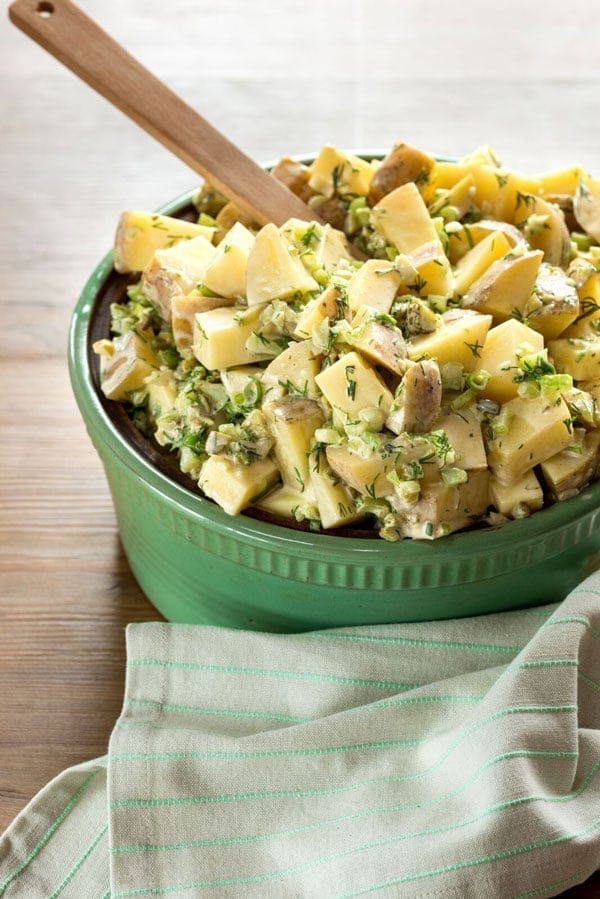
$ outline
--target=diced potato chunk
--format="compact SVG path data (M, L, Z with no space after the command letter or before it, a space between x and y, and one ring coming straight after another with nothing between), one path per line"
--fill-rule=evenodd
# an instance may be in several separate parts
M594 430L584 434L579 433L581 453L577 454L570 451L563 451L542 462L541 468L544 479L556 500L564 500L576 495L596 474L600 458L600 431Z
M291 218L281 226L280 230L285 239L296 246L300 254L302 261L311 272L317 269L322 269L330 274L338 268L340 261L350 259L347 241L344 233L335 229L329 224L322 225L315 222L308 223L302 220Z
M579 314L580 306L579 296L571 280L567 278L564 272L561 268L542 263L536 281L527 313L528 322L532 328L540 332L546 340L556 339L569 325L573 323Z
M263 411L269 422L272 433L275 439L274 453L284 483L303 494L309 484L309 461L310 447L315 430L323 424L324 418L323 412L317 401L294 396L287 396L263 405Z
M575 381L592 380L600 380L600 336L585 338L559 338L548 342L548 351L557 370L571 375Z
M541 186L538 180L515 171L500 169L491 160L488 165L480 159L472 157L459 162L437 162L432 174L433 185L437 188L448 188L453 186L468 174L472 174L475 184L474 204L480 209L484 216L511 222L517 198L519 192L537 194L541 191Z
M543 196L554 195L565 195L574 196L584 171L581 165L577 164L568 168L544 172L538 176Z
M235 515L251 504L252 500L278 480L279 472L275 462L269 458L259 459L247 466L235 463L232 459L223 455L209 456L202 466L198 483L205 495L212 499L230 515Z
M525 517L531 512L541 509L543 505L543 492L540 484L534 472L530 469L518 480L509 484L503 484L493 476L490 481L490 501L501 514L511 518Z
M352 351L340 357L337 361L317 375L316 380L317 385L332 407L346 414L351 420L356 419L361 410L370 407L381 410L386 415L389 411L394 397L375 371L363 358L359 353Z
M151 416L154 421L161 416L166 414L172 410L175 405L177 397L177 385L175 380L174 373L170 370L162 370L158 371L153 371L145 380L145 385L148 395L148 402L147 407Z
M246 272L248 257L254 242L254 236L241 222L236 222L217 247L214 254L207 267L203 277L203 282L208 289L218 295L230 299L246 296Z
M448 409L444 411L434 424L432 430L444 430L455 453L455 466L469 471L488 467L480 420L471 407L465 407L459 410Z
M243 395L245 389L253 384L261 381L263 372L261 367L254 365L244 365L221 371L221 380L226 390L230 401L236 405L239 405L238 398Z
M519 479L530 469L564 449L571 441L569 410L562 398L552 401L542 395L533 399L516 397L505 404L504 408L509 410L510 426L507 434L499 434L487 441L488 464L496 478L502 483L509 484Z
M451 207L454 211L458 219L462 218L467 212L473 204L476 191L474 178L472 174L468 173L465 177L461 179L452 187L448 189L442 189L435 194L433 200L429 205L429 211L432 216L438 215L445 207Z
M372 219L374 227L382 234L387 242L397 248L400 253L410 253L425 244L438 241L441 256L443 252L437 231L419 191L412 181L386 195L372 210Z
M408 182L415 182L419 187L428 183L430 173L435 164L434 160L418 148L406 143L399 143L394 146L377 168L371 182L368 198L369 205L374 206L386 195L397 188Z
M543 251L545 261L552 265L562 266L568 264L570 253L570 234L565 222L563 214L559 207L542 198L529 194L519 194L513 222L520 228L524 237L532 248Z
M406 367L406 345L402 332L390 322L378 320L378 313L368 306L361 306L352 320L352 337L348 336L348 342L373 362L386 368L396 374L401 375Z
M390 472L395 469L395 455L383 455L375 452L366 458L351 452L347 446L341 445L329 445L326 449L327 460L334 473L346 484L361 494L377 498L388 496L393 493L393 486L386 476Z
M397 391L391 411L384 424L393 432L399 435L405 432L412 434L422 434L430 431L441 411L442 391L442 383L439 365L433 360L426 359L410 366L406 371Z
M116 271L124 273L143 271L151 260L156 250L168 248L179 242L201 236L211 243L216 229L163 215L136 211L127 211L120 216L114 243L114 263Z
M403 511L401 529L403 536L415 539L434 539L472 525L479 518L485 514L489 501L489 471L485 469L470 472L466 482L457 486L449 486L441 482L423 484L422 491L417 503Z
M313 398L319 395L315 379L320 370L321 356L315 353L309 341L291 342L283 352L271 361L264 371L262 381L267 400L280 388L281 392L287 391L306 397Z
M332 320L342 317L346 302L343 293L337 285L331 283L322 293L308 301L298 316L294 332L294 336L300 340L306 340L310 338L315 327L322 323L325 318Z
M492 264L481 277L472 284L463 299L463 306L494 315L495 321L503 321L524 312L531 295L543 256L542 251L531 251L520 254L508 255Z
M298 512L303 517L316 517L316 502L312 495L307 495L308 491L301 492L291 488L285 484L277 486L265 495L260 497L253 503L253 507L276 516L294 520Z
M187 294L202 280L207 266L215 252L215 248L205 237L200 236L177 244L167 249L157 250L143 272L142 283L144 291L149 300L155 304L165 321L170 321L171 311L171 300L174 295Z
M579 224L587 234L591 236L596 242L600 242L600 180L592 178L588 175L582 175L574 199L574 214Z
M135 331L130 331L121 337L115 338L113 342L114 349L110 356L101 364L101 389L108 399L120 401L128 401L132 392L145 388L145 380L158 366L158 360L149 345Z
M246 342L253 332L262 311L261 306L250 309L239 309L232 307L222 307L197 314L194 321L192 350L200 363L210 370L224 369L270 358L268 355L258 355L246 349Z
M454 266L463 256L491 234L502 233L509 243L512 250L521 243L523 239L521 232L511 224L494 220L481 220L473 223L459 222L453 222L446 226L448 237L448 257Z
M318 290L318 284L307 271L295 249L290 247L274 223L269 223L258 232L247 260L246 294L249 306L267 303L275 299L286 299L296 295Z
M355 312L360 306L366 305L385 313L389 313L396 294L402 283L402 278L390 263L383 260L369 259L353 274L348 284L348 305L351 312Z
M592 337L600 335L600 272L593 270L587 277L583 276L581 284L576 287L580 303L580 311L578 316L562 335L564 337Z
M464 255L457 264L455 270L455 296L462 296L473 283L482 276L492 263L506 255L511 250L511 244L502 232L492 232Z
M436 331L412 338L406 346L409 358L416 361L426 358L434 359L441 365L450 362L462 364L465 371L473 371L478 366L481 349L484 345L487 333L492 323L492 315L484 315L468 310L453 310L443 314L440 326Z
M316 500L322 527L328 529L337 528L354 523L364 517L362 513L356 510L352 496L348 488L338 481L331 469L323 452L316 452L311 455L310 462L310 481Z
M179 352L191 346L193 341L193 327L196 314L200 312L204 312L217 308L231 305L234 301L219 297L211 297L193 293L188 295L176 295L171 298L171 326L176 347Z
M455 290L455 280L447 258L438 239L421 246L407 255L408 260L415 269L418 276L417 280L418 292L421 296L435 295L447 297L451 297Z
M335 193L366 196L368 192L375 169L370 163L352 154L345 153L330 145L325 145L309 168L309 178L308 183L312 189L329 198Z
M490 378L481 395L502 403L517 396L518 383L513 379L519 371L518 358L543 350L544 342L542 335L515 319L510 319L489 330L480 354L478 367L490 373Z

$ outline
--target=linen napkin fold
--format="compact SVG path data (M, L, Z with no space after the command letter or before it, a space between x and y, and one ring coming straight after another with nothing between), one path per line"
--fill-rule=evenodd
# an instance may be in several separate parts
M385 897L550 897L587 878L600 866L600 575L593 575L560 605L452 621L328 630L297 635L279 635L170 624L130 625L127 630L127 683L122 713L111 737L108 756L70 769L51 782L16 819L0 842L0 897L101 899L144 896L211 897Z

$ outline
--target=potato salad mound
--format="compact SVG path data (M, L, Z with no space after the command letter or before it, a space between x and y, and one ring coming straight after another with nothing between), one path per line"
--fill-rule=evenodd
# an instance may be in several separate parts
M573 496L599 475L600 447L600 183L578 165L530 176L503 166L492 149L484 146L459 161L439 161L407 143L398 143L383 160L363 159L327 145L309 166L284 158L272 172L309 205L315 219L257 226L207 184L196 195L197 223L133 210L120 216L114 253L116 271L140 275L124 302L112 306L112 335L93 345L100 358L101 388L107 398L126 404L135 424L160 445L177 453L181 470L231 516L253 507L314 529L369 528L386 540L435 539L472 526L502 524Z

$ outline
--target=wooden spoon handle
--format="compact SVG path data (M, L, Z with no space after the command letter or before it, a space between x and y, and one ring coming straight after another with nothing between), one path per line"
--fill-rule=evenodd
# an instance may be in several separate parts
M266 172L146 69L70 0L15 0L9 8L9 17L14 24L170 150L260 224L271 221L280 226L289 217L312 220L320 218L286 187Z

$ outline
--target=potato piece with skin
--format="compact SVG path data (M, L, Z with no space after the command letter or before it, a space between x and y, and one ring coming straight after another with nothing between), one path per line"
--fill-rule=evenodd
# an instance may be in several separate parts
M490 478L490 502L494 505L498 512L513 519L525 517L529 514L542 508L544 500L541 486L534 472L530 470L515 482L508 484L503 484L494 477Z
M579 314L580 308L579 296L571 280L567 278L563 270L557 266L551 266L546 263L542 263L534 287L529 308L525 309L529 326L542 334L546 341L557 338L569 325L573 323Z
M142 272L150 262L156 250L168 248L182 241L201 236L211 243L216 229L163 215L136 211L126 211L120 216L114 242L114 266L119 273Z
M472 284L463 298L463 306L494 316L495 322L501 322L517 315L522 315L530 298L543 256L542 251L526 251L522 253L510 254L492 264L483 275Z
M347 289L349 310L354 313L362 306L365 305L385 313L389 313L396 295L403 283L402 279L391 263L384 260L368 259L350 278Z
M435 163L433 159L422 151L407 143L400 143L395 145L385 157L375 171L370 186L367 201L370 206L374 206L385 196L397 188L408 182L414 182L419 186L427 184L430 173Z
M578 454L567 451L562 451L541 463L541 470L545 481L555 500L560 501L570 498L578 494L592 479L597 471L600 460L600 431L596 430L584 433L577 428L572 438L574 444L580 443L582 452Z
M480 395L503 403L517 396L519 384L513 379L519 371L519 358L544 350L544 340L541 334L515 319L510 319L489 330L480 354L478 367L491 375Z
M158 368L158 361L150 346L134 331L130 331L122 336L115 338L112 343L111 352L106 354L104 359L101 358L101 390L108 399L120 401L128 401L132 393L145 388L145 379Z
M545 261L551 265L566 266L570 257L571 245L569 231L565 223L564 215L557 205L537 196L518 193L513 221L531 247L543 251Z
M436 229L421 195L413 182L409 182L389 193L372 209L371 218L375 229L380 232L388 243L396 247L400 253L410 253L425 244L434 243L439 244L439 255L443 256L443 249Z
M570 412L561 396L553 401L542 395L532 399L517 397L504 404L503 409L507 409L510 420L509 433L486 437L488 465L496 478L503 484L509 484L519 479L529 470L564 449L571 442L570 421Z
M328 463L334 473L346 484L362 495L368 495L375 499L391 495L394 491L393 485L387 478L387 474L395 469L396 460L394 455L388 454L384 456L375 452L367 458L351 452L345 445L328 445L325 450Z
M263 405L262 410L266 417L275 440L274 453L284 483L303 494L309 485L310 472L309 467L310 448L315 430L323 424L324 420L323 410L315 400L294 396L286 396Z
M548 342L548 351L554 365L559 372L570 374L575 381L600 380L600 335L588 338L571 338L562 337Z
M248 257L255 240L254 236L241 222L237 222L223 238L216 249L203 275L203 283L211 291L218 295L231 300L245 296L246 291L246 272Z
M393 396L374 369L367 363L359 353L352 351L343 355L339 359L316 376L315 380L318 387L332 407L348 416L352 420L357 419L361 410L370 407L378 409L385 414L389 412L393 400Z
M234 301L219 297L202 296L196 293L192 293L188 295L176 295L171 298L171 326L176 347L179 352L191 346L193 341L193 330L195 315L200 312L205 312L213 309L232 305Z
M142 273L142 284L145 295L157 308L165 321L170 322L171 314L171 300L174 295L188 294L202 280L207 267L215 252L215 246L201 236L177 244L170 248L156 251Z
M397 375L402 375L406 368L406 344L401 330L394 325L393 321L381 320L381 314L367 306L361 306L352 320L352 333L346 335L346 341L377 365L381 365Z
M465 254L458 262L454 271L455 278L454 295L458 297L464 295L470 286L483 275L492 263L500 259L510 252L511 248L510 242L502 232L498 231L491 233Z
M386 420L386 426L393 432L399 435L405 432L413 434L422 434L430 431L441 412L442 390L442 382L438 364L431 360L424 360L409 367L401 382L399 390L391 410Z
M298 255L297 251L291 252L288 243L274 224L270 222L258 232L247 260L246 296L249 306L264 304L275 299L287 299L297 294L302 294L318 290L318 284L308 273Z
M314 328L323 322L326 317L332 320L343 318L347 302L344 291L337 284L330 284L322 293L308 301L298 316L293 336L300 340L306 340L310 338Z
M402 536L417 539L435 539L470 526L486 513L489 501L489 471L485 469L470 472L466 482L457 486L449 486L441 482L423 484L420 497L416 504L400 510L398 525Z
M216 219L218 229L215 241L218 244L237 222L239 222L249 229L256 229L258 226L251 216L243 211L232 202L227 202L217 214Z
M204 462L201 469L198 484L203 493L218 504L227 513L231 515L237 514L250 505L255 498L278 480L279 471L274 461L269 458L259 459L249 465L236 464L230 457L222 455L212 455Z
M582 175L573 201L574 213L577 221L584 231L598 243L600 243L600 180L592 178L587 175Z
M417 362L428 358L436 360L440 366L450 362L462 364L465 371L473 371L478 365L481 350L492 322L492 315L482 315L477 312L462 309L448 311L442 315L440 326L435 332L414 337L407 343L407 354L410 359Z
M305 340L297 342L292 341L287 348L270 362L263 372L262 383L266 399L286 390L308 398L316 398L320 396L315 379L320 371L322 356L314 351L310 342Z
M199 362L210 370L225 369L270 358L270 355L258 355L247 350L246 343L258 322L262 308L257 306L250 309L238 309L234 307L223 307L196 314L194 322L192 350Z
M284 184L295 194L306 203L312 197L317 193L309 186L310 171L307 166L288 157L284 157L278 161L271 173L276 179Z

